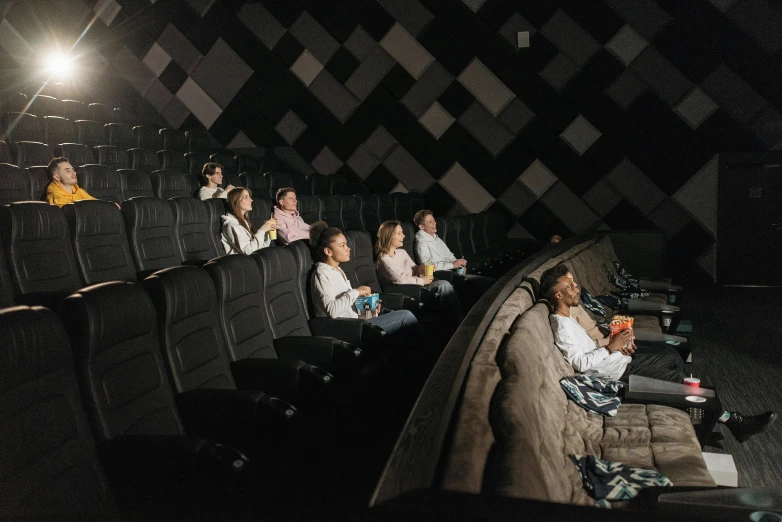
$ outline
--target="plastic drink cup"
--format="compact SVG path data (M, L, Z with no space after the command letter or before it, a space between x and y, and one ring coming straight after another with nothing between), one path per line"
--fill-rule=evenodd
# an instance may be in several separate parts
M425 267L425 274L426 276L433 275L434 273L434 271L435 265L431 264L426 264Z
M690 386L694 388L699 388L700 386L700 379L691 376L689 377L684 378L683 383L688 386Z
M276 229L272 229L268 232L270 240L275 241L277 238L277 234Z
M456 269L457 276L458 275L462 276L464 275L466 271L466 267L463 266Z

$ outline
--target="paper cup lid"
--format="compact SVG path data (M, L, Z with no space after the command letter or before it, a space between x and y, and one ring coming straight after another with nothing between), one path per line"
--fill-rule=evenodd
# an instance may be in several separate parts
M685 399L689 402L697 403L701 403L706 402L706 398L698 396L686 396Z

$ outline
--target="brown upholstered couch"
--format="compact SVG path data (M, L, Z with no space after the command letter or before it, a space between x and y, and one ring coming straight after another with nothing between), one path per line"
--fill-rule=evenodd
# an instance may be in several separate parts
M534 304L532 285L525 281L506 300L494 318L470 364L464 389L454 420L450 446L446 452L440 487L448 490L472 493L486 493L590 506L593 502L582 488L577 469L567 456L572 453L589 454L635 466L659 470L677 486L715 486L701 455L699 445L687 414L673 408L651 405L623 404L615 418L605 418L590 414L568 401L559 384L560 378L574 373L555 346L545 303ZM586 241L547 261L528 275L536 279L547 268L563 260L569 264L577 281L597 287L600 276L605 280L606 261L614 254L608 238ZM657 317L650 317L648 327L654 328Z

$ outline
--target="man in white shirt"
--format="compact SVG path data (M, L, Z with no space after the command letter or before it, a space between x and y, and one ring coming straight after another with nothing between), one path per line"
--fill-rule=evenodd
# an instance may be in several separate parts
M234 187L231 183L224 188L220 187L223 181L222 165L217 163L210 162L203 165L202 173L207 183L199 189L198 195L199 199L204 200L212 198L218 198L227 199L227 195Z
M430 210L418 210L414 217L414 222L418 229L415 238L415 245L416 263L421 264L434 264L435 271L456 270L466 267L467 261L463 259L457 259L445 243L437 234L437 222ZM471 295L471 299L466 299L467 303L472 303L489 289L496 282L493 278L471 274L465 275ZM459 285L454 285L457 290Z

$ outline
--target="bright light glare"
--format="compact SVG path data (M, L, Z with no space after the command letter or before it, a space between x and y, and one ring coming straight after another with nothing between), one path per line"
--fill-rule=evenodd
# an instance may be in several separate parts
M69 66L70 58L60 53L51 53L46 60L46 71L57 76L63 76L67 74L69 70Z

